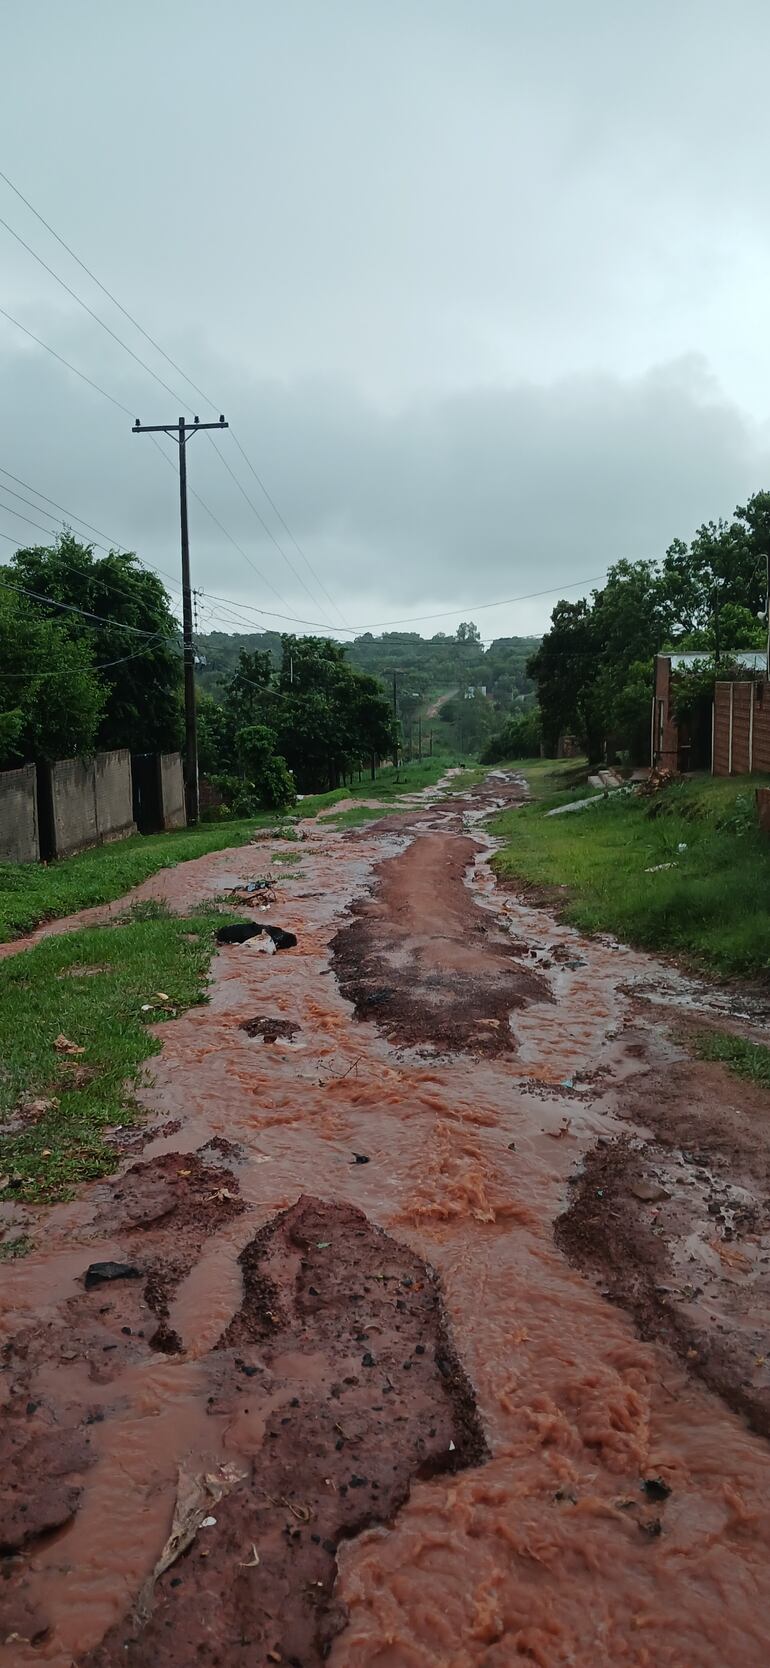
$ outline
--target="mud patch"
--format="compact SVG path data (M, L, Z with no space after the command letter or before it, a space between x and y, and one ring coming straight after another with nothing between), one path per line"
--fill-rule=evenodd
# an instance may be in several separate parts
M632 1313L642 1337L666 1343L685 1364L760 1434L770 1438L770 1360L765 1319L770 1299L770 1217L766 1182L753 1191L744 1172L739 1182L706 1151L674 1148L661 1142L622 1139L598 1145L589 1155L576 1182L573 1203L555 1224L556 1241L576 1265L600 1277L606 1296Z
M114 1630L83 1668L181 1668L193 1662L239 1668L268 1662L318 1668L347 1617L334 1596L337 1545L367 1527L391 1520L407 1497L412 1479L480 1463L487 1452L471 1389L449 1339L436 1275L417 1256L371 1225L357 1208L304 1198L261 1230L242 1253L243 1301L210 1360L212 1380L220 1381L211 1412L228 1414L229 1450L245 1462L245 1478L216 1506L189 1548L157 1582L152 1613L144 1626L128 1621Z
M333 968L344 996L354 1004L357 1019L374 1021L394 1044L432 1044L439 1050L458 1050L489 1056L504 1054L516 1046L509 1026L509 1012L533 1000L551 1000L549 987L540 974L522 965L494 918L475 904L464 878L479 849L469 837L423 833L399 856L385 860L376 869L377 880L372 897L353 906L354 921L332 940Z
M260 1038L267 1043L274 1043L279 1040L291 1041L300 1032L301 1028L298 1024L278 1017L264 1016L257 1016L241 1023L239 1028L252 1038Z

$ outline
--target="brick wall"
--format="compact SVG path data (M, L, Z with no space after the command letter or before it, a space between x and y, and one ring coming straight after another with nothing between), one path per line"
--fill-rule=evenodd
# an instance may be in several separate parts
M651 764L676 771L678 767L680 739L679 726L672 713L671 686L671 660L669 656L659 655L655 657L655 688L652 733Z
M770 773L770 684L766 681L748 681L741 682L719 682L715 685L713 772L719 776L747 774L751 771Z

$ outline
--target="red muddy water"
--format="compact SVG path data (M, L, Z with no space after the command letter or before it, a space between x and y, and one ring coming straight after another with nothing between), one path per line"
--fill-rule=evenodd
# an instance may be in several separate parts
M211 1002L159 1028L164 1043L143 1093L152 1130L179 1118L178 1131L149 1139L136 1174L91 1186L74 1202L31 1217L32 1255L3 1269L5 1426L35 1475L52 1479L50 1435L59 1436L58 1528L12 1540L2 1591L2 1668L67 1668L119 1643L112 1663L308 1663L331 1640L331 1668L500 1668L522 1658L548 1668L764 1668L770 1656L770 1452L761 1430L769 1350L762 1346L768 1261L766 1101L712 1065L693 1064L671 1028L684 1015L750 1025L763 1016L611 941L588 941L493 883L477 810L523 789L497 780L473 800L414 809L346 835L314 825L294 873L284 872L269 919L298 933L298 948L267 957L245 945L222 948L214 960ZM358 1354L333 1465L380 1482L382 1420L398 1484L386 1510L362 1509L352 1525L336 1507L340 1474L303 1461L310 1438L304 1425L280 1489L258 1497L286 1420L329 1405L331 1361L353 1342L378 1364L378 1328L392 1392L379 1380L376 1422ZM385 1232L381 1267L365 1261L371 1296L313 1282L322 1314L310 1323L296 1297L311 1274L286 1254L278 1299L250 1283L263 1231L304 1194L332 1213L307 1255L324 1258L348 1220ZM392 1330L417 1326L408 1280L431 1291L434 1271L448 1343L472 1390L487 1458L433 1424L444 1459L422 1467L415 1446L438 1381L425 1378L409 1425L408 1376ZM138 890L182 908L260 874L265 856L257 845L168 870ZM150 1593L148 1632L137 1615L189 1477L213 1491L188 1545ZM184 1584L205 1555L214 1558L231 1632L185 1631ZM142 1277L86 1293L78 1279L91 1262L139 1262ZM274 1548L298 1527L316 1549L291 1581ZM290 1633L272 1646L259 1630L281 1582ZM252 1291L261 1292L257 1332L242 1321ZM152 1340L162 1308L168 1354ZM441 1363L441 1347L428 1335L429 1363ZM233 1367L236 1346L253 1376ZM204 1188L200 1220L189 1203ZM45 1517L42 1487L29 1495Z

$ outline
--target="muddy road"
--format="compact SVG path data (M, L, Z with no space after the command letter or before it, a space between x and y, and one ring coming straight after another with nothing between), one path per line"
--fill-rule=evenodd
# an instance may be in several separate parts
M467 800L416 804L352 832L309 824L299 864L283 870L271 919L298 934L297 947L268 957L247 944L222 947L213 962L211 1002L161 1026L164 1051L149 1064L143 1150L125 1154L118 1174L48 1212L25 1212L34 1252L3 1270L0 1451L0 1663L3 1668L134 1668L331 1663L332 1668L507 1668L518 1659L550 1668L764 1668L770 1656L770 1125L768 1096L687 1054L688 1027L716 1023L758 1036L767 1018L760 999L717 991L612 942L582 940L547 911L495 886L482 817L494 799L522 797L523 783L495 778ZM136 892L184 908L260 874L267 849L256 844L158 874Z

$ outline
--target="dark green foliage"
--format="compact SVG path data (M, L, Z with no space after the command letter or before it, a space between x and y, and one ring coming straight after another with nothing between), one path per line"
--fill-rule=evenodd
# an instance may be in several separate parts
M105 685L93 668L92 646L82 636L73 636L65 625L42 614L30 600L12 591L0 588L0 769L8 769L30 760L59 758L88 752L94 746L107 695ZM5 584L18 584L13 569L0 569L0 579Z
M51 547L34 547L17 551L7 572L8 582L35 593L36 600L26 599L32 616L57 633L57 642L71 644L62 660L62 698L65 705L83 706L82 667L99 667L97 724L46 741L40 733L21 732L16 747L24 736L24 756L63 756L96 748L127 747L137 752L169 750L180 745L182 717L179 630L164 587L156 575L141 568L133 554L112 552L102 558L67 532Z
M376 680L355 671L348 662L344 647L329 640L286 635L282 640L281 668L276 677L271 657L266 652L241 650L232 676L224 683L221 708L215 713L207 696L202 704L205 763L218 768L220 788L231 805L245 809L246 801L270 807L293 804L297 792L314 793L336 788L345 775L393 753L395 742L392 710ZM241 782L241 787L225 788L222 772Z
M673 542L662 561L620 561L612 566L604 586L578 602L559 601L553 611L551 628L528 666L537 686L546 751L555 753L560 734L575 733L593 762L607 757L635 763L648 761L651 700L654 686L654 655L672 647L682 650L704 649L704 663L689 684L680 676L677 711L700 720L712 700L714 676L747 675L731 664L730 651L762 645L767 628L762 616L766 600L767 557L770 546L770 493L761 492L736 509L733 522L708 523L700 528L689 546L679 539Z
M516 717L510 717L501 728L493 733L480 755L481 764L494 764L501 761L537 757L540 751L541 739L540 714L538 710L533 710Z

